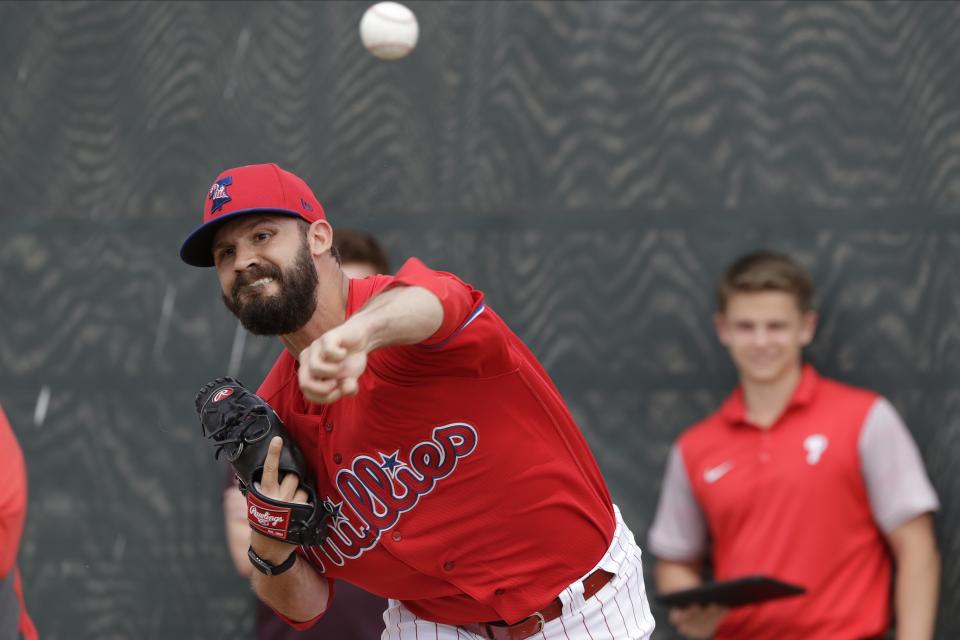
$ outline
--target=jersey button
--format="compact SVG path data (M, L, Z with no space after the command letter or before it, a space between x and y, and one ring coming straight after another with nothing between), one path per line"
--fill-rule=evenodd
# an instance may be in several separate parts
M333 423L329 421L327 421L324 426L324 430L329 433L330 432L332 432L333 428Z
M402 538L402 534L398 531L394 531L392 534L392 539L397 542L399 542Z
M342 463L342 458L341 454L337 453L334 453L332 458L333 458L334 463L338 465Z
M497 588L494 593L496 596L500 596L504 594L505 593L505 589L501 588Z
M444 563L443 568L446 571L451 571L455 568L455 563L452 561L448 561Z

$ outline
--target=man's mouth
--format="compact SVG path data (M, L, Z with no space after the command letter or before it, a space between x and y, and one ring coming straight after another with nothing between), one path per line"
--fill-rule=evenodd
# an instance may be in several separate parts
M252 289L262 287L274 281L274 279L270 277L265 277L257 280L249 284L246 288Z
M235 288L234 299L239 302L240 297L258 296L268 285L276 281L275 277L262 277L246 284L240 284Z

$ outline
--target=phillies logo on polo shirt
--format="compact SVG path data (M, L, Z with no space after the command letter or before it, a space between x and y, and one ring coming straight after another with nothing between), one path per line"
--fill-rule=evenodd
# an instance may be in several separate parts
M377 544L382 533L396 525L402 513L415 508L422 497L432 492L438 481L451 475L455 470L460 459L470 455L476 448L478 437L475 427L466 423L453 423L433 429L431 440L422 441L411 448L406 463L399 458L399 450L387 455L379 452L379 460L365 455L357 456L349 467L337 473L335 483L342 499L338 503L328 497L326 501L333 511L327 538L320 546L304 548L323 571L325 559L340 567L348 559L355 559ZM343 506L348 506L352 513L346 514Z
M810 465L816 465L820 460L822 456L827 449L829 444L828 438L822 434L813 434L804 439L803 445L806 452L806 462Z
M212 201L212 204L210 213L211 215L222 209L223 205L232 200L226 189L232 184L232 176L226 176L213 183L209 191L208 199Z

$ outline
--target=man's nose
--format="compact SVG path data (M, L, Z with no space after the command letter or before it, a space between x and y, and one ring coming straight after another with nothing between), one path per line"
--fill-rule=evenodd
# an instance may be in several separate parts
M234 264L236 272L241 272L258 263L259 259L256 253L252 248L246 247L238 247L235 249L236 253Z

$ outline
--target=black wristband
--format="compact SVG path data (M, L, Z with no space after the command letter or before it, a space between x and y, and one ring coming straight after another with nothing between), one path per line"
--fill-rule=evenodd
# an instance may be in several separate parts
M295 564L297 554L294 550L288 558L278 565L274 565L258 556L251 546L248 549L248 557L255 568L265 575L272 576L280 575L291 568Z

